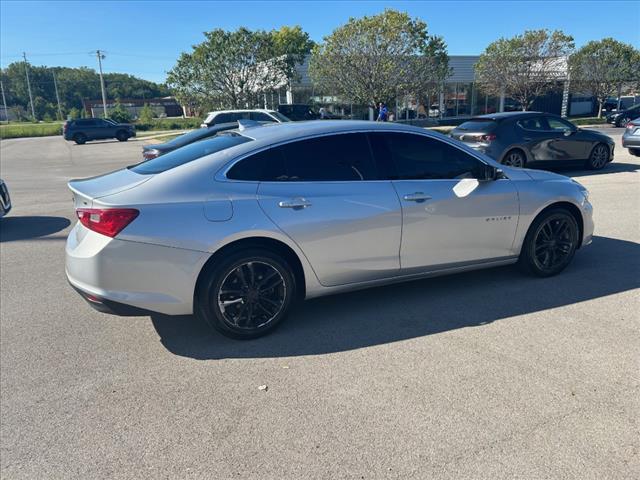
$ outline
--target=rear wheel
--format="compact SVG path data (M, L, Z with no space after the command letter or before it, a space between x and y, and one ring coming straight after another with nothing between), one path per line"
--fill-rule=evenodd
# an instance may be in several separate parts
M630 154L636 156L640 156L640 149L636 148L630 148L629 150Z
M75 143L81 145L86 143L87 139L87 138L84 134L80 133L78 133L74 135L73 139Z
M526 162L526 158L523 152L515 149L508 152L504 157L501 163L508 166L517 167L521 168L525 166Z
M285 259L270 251L261 249L248 249L233 253L214 265L205 275L200 284L196 298L196 314L216 330L228 337L239 339L251 339L267 334L277 327L289 312L295 295L295 278L291 268Z
M586 164L587 168L594 170L598 170L603 168L607 164L609 160L609 149L606 145L602 144L597 144L593 149L588 160Z
M118 131L116 134L116 139L121 142L123 142L127 141L129 137L127 133L123 131Z
M579 240L579 229L576 219L569 211L559 207L548 210L535 219L530 227L525 239L520 256L519 263L524 270L537 276L546 277L555 275L562 271L571 261L577 248Z

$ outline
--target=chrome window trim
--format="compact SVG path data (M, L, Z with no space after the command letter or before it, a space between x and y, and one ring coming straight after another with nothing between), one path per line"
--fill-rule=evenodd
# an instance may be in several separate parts
M271 144L243 154L235 158L230 160L217 171L214 175L214 179L221 182L258 184L259 183L323 183L321 184L336 183L373 182L410 181L451 181L457 179L400 179L396 180L390 179L363 180L319 181L295 181L277 182L273 181L265 182L249 180L244 180L230 179L226 176L230 169L234 167L237 163L248 157L262 152L269 149L281 146L299 141L335 135L359 133L391 133L412 134L441 141L453 147L470 156L485 165L491 165L480 157L471 148L471 152L461 147L454 141L448 137L444 136L440 138L434 134L429 132L421 132L391 129L367 129L365 130L346 130L338 132L331 132L298 137Z

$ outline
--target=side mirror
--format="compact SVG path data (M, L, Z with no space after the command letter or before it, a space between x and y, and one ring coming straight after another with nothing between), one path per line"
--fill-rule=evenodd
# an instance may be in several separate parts
M483 164L480 170L478 179L480 182L484 182L493 181L502 178L502 170L491 165L487 164Z
M565 137L566 136L571 136L577 130L569 129L565 129L563 133Z

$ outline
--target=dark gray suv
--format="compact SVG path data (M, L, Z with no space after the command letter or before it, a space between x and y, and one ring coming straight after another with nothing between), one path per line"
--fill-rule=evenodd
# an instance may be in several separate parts
M451 132L450 136L506 165L521 167L541 166L547 168L558 165L582 164L591 169L600 169L613 160L614 150L614 141L608 136L597 131L580 129L567 120L552 114L537 112L505 112L475 117L457 127Z

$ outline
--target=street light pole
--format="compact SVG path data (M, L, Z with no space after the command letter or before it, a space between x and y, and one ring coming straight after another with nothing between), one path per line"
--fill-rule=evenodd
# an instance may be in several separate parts
M59 95L56 78L55 71L56 70L52 70L54 85L55 92L57 101L58 109L59 120L63 120L62 112L61 107Z
M101 60L105 58L104 54L102 54L100 50L97 50L96 53L98 59L99 67L99 72L101 85L101 89L103 102L103 106L104 118L107 118L108 114L107 113L107 109L106 98L105 87L102 68Z
M25 66L25 71L28 90L32 114L32 118L35 122L36 119L33 101L31 89L29 76L28 69L28 64L25 51L24 53L23 51L23 55Z

